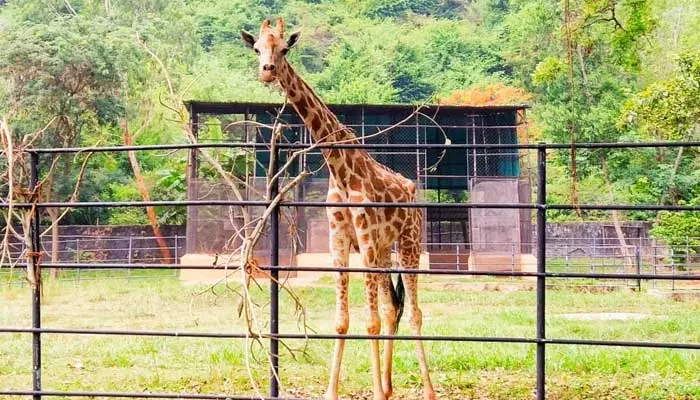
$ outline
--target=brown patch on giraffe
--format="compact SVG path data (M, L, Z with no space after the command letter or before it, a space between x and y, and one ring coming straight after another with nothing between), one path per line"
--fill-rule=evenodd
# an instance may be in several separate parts
M333 217L334 217L336 221L342 221L344 218L343 212L337 211L333 213Z
M386 225L384 231L386 236L392 236L393 231L390 225Z
M395 215L396 209L394 208L385 208L384 211L385 220L388 222L389 220L390 222L392 218L393 220L394 213Z
M369 208L371 209L367 209L365 213L369 218L370 224L374 225L373 226L377 224L377 215L375 211L376 210Z
M375 260L375 252L373 248L368 248L367 251L367 255L368 261L372 264L374 264Z
M366 245L369 241L369 234L365 234L367 233L360 235L359 240L360 244Z
M338 194L336 193L332 193L327 196L327 201L330 202L341 202L342 200L341 196Z
M317 132L319 131L321 126L321 122L319 117L318 115L314 113L311 119L311 126L312 130Z
M373 176L371 180L372 185L376 191L383 192L385 191L385 185L382 179L376 176Z
M309 109L308 105L304 96L300 96L300 98L295 100L294 103L300 116L302 117L302 119L306 118L309 114Z
M402 220L406 218L406 209L404 208L399 208L398 211L398 217L401 221Z
M355 159L355 165L356 163L354 170L357 171L362 171L364 172L367 168L366 162L364 158L359 157Z
M354 149L350 149L345 152L344 157L344 164L352 171L354 168L354 157L355 151Z
M331 149L329 153L329 157L332 159L336 160L341 158L341 151L337 149Z
M360 180L355 174L351 175L348 182L349 184L349 188L352 190L357 191L361 191L362 189L362 184Z
M341 182L345 182L347 177L347 171L344 165L340 165L338 168L337 172L337 176L338 178Z
M336 229L337 227L337 226L334 222L330 221L332 222L329 222L329 225L330 229Z
M394 220L396 221L392 221L392 224L394 228L395 228L397 232L401 232L403 226L401 222L402 221Z
M393 197L391 198L397 199L401 197L402 193L400 189L397 187L393 186L389 188L388 189L388 193Z
M350 202L361 203L363 200L363 198L361 194L354 194L348 197Z

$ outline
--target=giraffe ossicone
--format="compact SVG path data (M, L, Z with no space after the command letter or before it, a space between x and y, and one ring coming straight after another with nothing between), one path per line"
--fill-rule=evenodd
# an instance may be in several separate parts
M418 268L423 214L419 208L393 207L361 207L327 206L329 225L331 258L333 267L348 267L350 249L359 251L365 267L391 267L391 245L398 243L399 261L401 268ZM259 61L259 79L266 83L278 82L288 99L311 133L314 141L326 143L357 143L357 138L352 130L344 126L306 82L293 69L286 59L287 52L295 46L300 36L298 31L285 38L284 21L279 17L273 27L268 19L262 22L257 39L250 33L241 30L241 37L245 45L255 51ZM329 170L329 187L327 197L329 203L353 203L376 202L407 203L416 201L416 187L413 182L377 162L364 149L336 148L323 148L322 153ZM385 335L395 334L403 308L404 299L399 293L404 289L410 315L409 322L413 335L421 335L422 315L417 302L417 274L406 274L400 278L395 288L389 274L365 273L364 283L367 308L367 334L378 335L383 323ZM370 358L374 400L387 400L392 394L391 374L393 342L389 339L384 342L383 366L380 366L379 340L370 339ZM336 278L336 333L346 335L349 325L348 290L349 279L347 272L339 272ZM325 398L329 400L338 399L338 386L345 341L341 338L336 340ZM425 400L436 399L429 375L427 362L422 342L416 340L416 351L423 383L423 396ZM381 319L379 313L380 302L382 311Z

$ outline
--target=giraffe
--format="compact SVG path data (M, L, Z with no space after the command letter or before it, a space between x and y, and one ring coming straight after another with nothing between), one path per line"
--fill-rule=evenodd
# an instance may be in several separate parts
M348 267L350 249L360 252L364 267L391 267L391 246L397 241L401 268L418 268L423 214L419 208L385 208L328 206L326 210L329 222L329 245L333 267ZM267 84L278 82L287 98L310 131L316 143L358 143L357 138L351 129L344 126L286 60L286 54L298 41L300 33L295 31L285 40L284 21L279 17L273 28L267 18L261 24L258 38L243 30L240 34L245 45L256 53L259 61L259 80ZM322 153L329 171L328 203L396 202L401 203L414 202L416 198L416 187L414 183L377 162L364 149L336 148L323 148ZM370 335L379 335L383 321L386 336L395 334L403 310L404 290L410 313L410 326L414 335L421 335L422 313L417 304L417 274L400 275L395 288L389 274L364 273L364 282L367 311L366 331ZM338 400L338 386L345 341L342 337L347 333L349 325L348 292L349 277L347 272L338 272L336 278L335 330L341 336L335 342L325 400ZM384 342L383 366L380 366L379 340L370 338L370 358L374 400L388 400L392 393L391 375L393 342L389 338ZM431 383L425 352L421 341L415 340L416 352L422 378L424 400L434 400L436 396ZM382 311L380 320L379 309L380 302Z

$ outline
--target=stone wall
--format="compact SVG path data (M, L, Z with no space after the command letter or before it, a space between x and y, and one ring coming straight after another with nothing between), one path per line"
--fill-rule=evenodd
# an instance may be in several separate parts
M613 224L608 222L574 222L570 223L547 223L547 256L554 257L568 255L586 255L599 256L620 254L620 244ZM622 229L627 241L627 246L638 246L643 255L650 255L654 246L660 245L648 235L653 224L646 222L622 222ZM536 228L533 224L533 236L537 237L534 232Z
M122 262L130 260L137 262L151 262L159 260L161 256L150 226L101 226L60 226L59 231L60 238L59 259L65 262L83 261ZM573 223L547 223L547 256L552 257L571 255L590 255L599 256L619 254L619 243L613 225L605 222L577 222ZM328 251L328 225L325 217L315 216L306 221L306 232L307 252L324 253ZM629 246L639 246L643 255L649 255L654 245L658 245L649 235L651 223L633 222L624 222L623 229ZM172 256L183 257L186 247L185 226L160 226ZM289 253L288 224L282 221L280 235L280 251L284 254ZM266 254L269 249L269 238L265 233L259 243L256 253ZM43 238L44 250L51 251L51 239L48 235ZM533 240L536 240L535 229L533 224ZM510 245L507 251L512 252Z
M59 226L59 236L58 259L62 262L159 262L162 258L158 245L154 238L151 227L147 225L127 226L83 225ZM160 229L172 257L181 257L185 250L185 226L161 226ZM50 253L51 249L51 234L42 237L42 242L45 252ZM20 250L19 244L15 242L13 247L14 253ZM41 227L43 231L47 227ZM50 259L50 254L46 257Z

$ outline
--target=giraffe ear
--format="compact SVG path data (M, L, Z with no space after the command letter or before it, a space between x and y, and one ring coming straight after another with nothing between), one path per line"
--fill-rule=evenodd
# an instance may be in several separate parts
M300 31L295 31L297 32L292 33L287 40L287 48L290 49L296 45L300 36Z
M240 36L243 42L246 47L252 49L256 41L252 34L249 33L244 30L240 30Z

